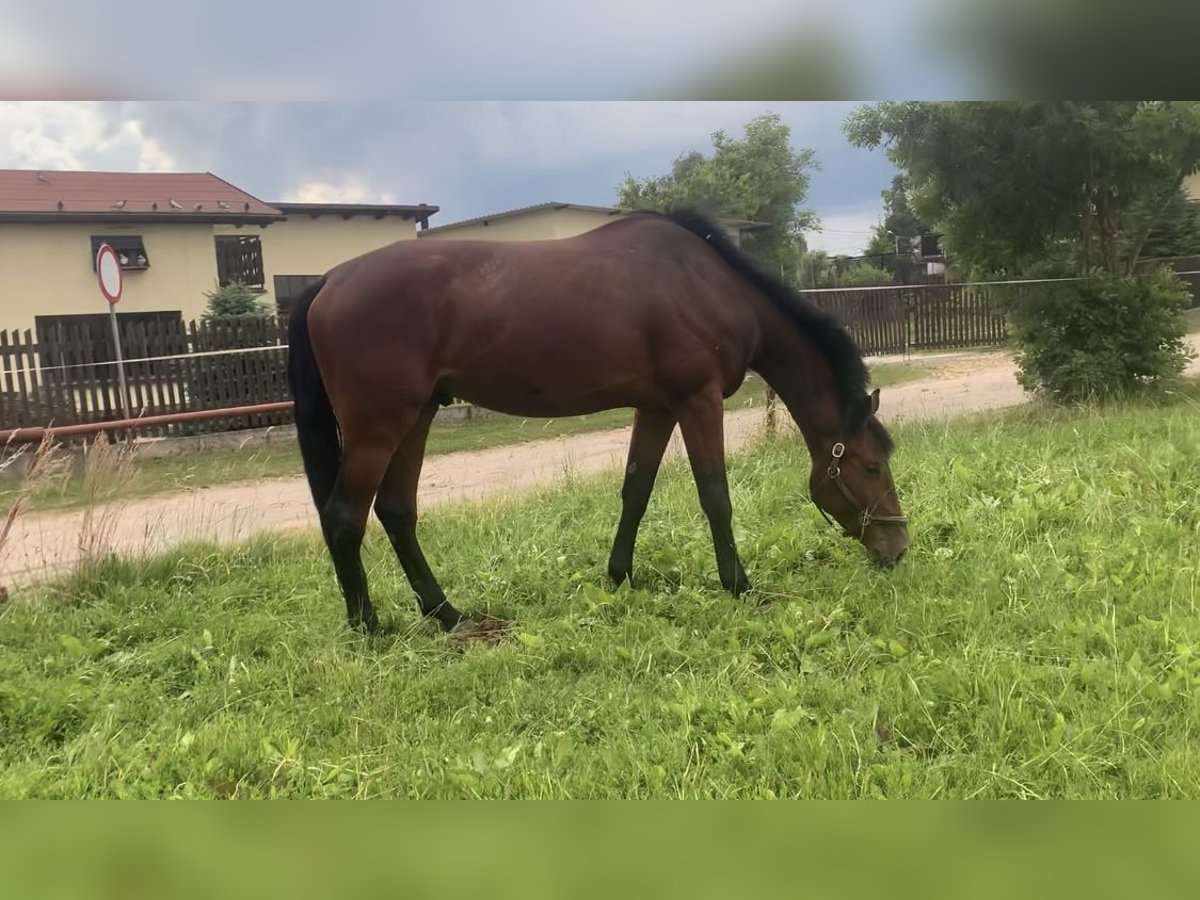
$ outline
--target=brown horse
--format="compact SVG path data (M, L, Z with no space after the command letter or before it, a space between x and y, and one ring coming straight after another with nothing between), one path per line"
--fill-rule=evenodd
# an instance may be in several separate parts
M417 488L428 432L438 407L457 397L500 413L531 417L571 416L630 406L636 411L622 494L623 505L607 572L618 584L631 576L635 538L673 429L679 425L713 541L721 584L736 596L750 587L734 543L724 455L723 404L753 369L777 392L801 430L813 460L810 487L815 505L863 543L876 566L891 567L910 544L888 465L892 442L876 416L880 392L867 395L867 367L847 330L759 268L715 225L694 212L636 213L573 238L526 242L398 242L336 266L297 300L290 321L289 378L303 463L352 626L378 629L359 552L372 504L426 616L448 630L477 627L446 599L417 541Z

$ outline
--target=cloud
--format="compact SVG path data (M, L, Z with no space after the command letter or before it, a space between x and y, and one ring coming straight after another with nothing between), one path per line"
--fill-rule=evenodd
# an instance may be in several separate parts
M0 102L0 164L13 168L152 170L170 170L176 168L176 161L160 142L146 133L142 123L136 119L115 120L106 114L102 105L88 102L10 102Z
M319 180L305 181L274 199L302 203L373 203L396 204L402 203L395 194L388 191L379 192L359 178L348 178L338 182Z
M720 127L735 128L767 110L767 103L672 103L609 101L569 101L548 103L492 102L451 103L441 107L446 113L433 120L442 129L455 133L455 143L480 162L533 168L578 166L617 155L638 154L652 149L676 154L685 146L708 143L709 134Z
M558 181L560 176L602 177L610 195L626 170L647 176L666 170L675 156L687 149L709 149L711 132L723 128L735 134L753 117L774 108L791 127L797 146L811 146L814 139L835 153L850 152L871 163L873 154L848 148L839 126L851 104L738 102L716 103L447 101L443 102L271 103L126 103L117 114L139 119L185 165L212 169L262 195L272 195L316 177L336 182L350 174L396 195L411 189L420 201L449 205L478 201L482 207L461 210L465 214L488 212L487 196L531 177ZM838 172L837 159L823 159L826 174ZM824 176L814 180L814 192L824 190Z
M809 203L826 219L840 208L878 206L878 193L890 180L892 168L882 153L851 149L839 128L852 103L680 102L499 102L495 101L298 103L156 102L120 101L85 103L0 103L0 166L210 171L267 200L326 199L363 202L431 203L441 207L440 220L448 221L545 201L611 203L626 171L645 177L667 171L674 157L689 149L711 150L710 133L721 128L735 135L755 116L772 109L792 128L794 145L817 149L822 168L813 174Z
M809 249L825 251L831 255L859 255L870 241L875 226L879 221L882 211L882 202L871 206L835 209L821 215L821 230L804 233Z

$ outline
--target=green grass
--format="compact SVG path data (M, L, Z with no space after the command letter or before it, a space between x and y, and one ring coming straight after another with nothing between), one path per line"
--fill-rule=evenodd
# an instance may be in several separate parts
M302 465L294 440L272 446L199 453L137 461L135 471L110 479L102 488L89 487L82 473L65 473L39 486L29 498L28 509L60 509L78 507L99 498L105 500L149 496L169 491L280 477L294 477L302 473ZM478 450L536 440L625 427L632 423L632 412L624 408L591 415L542 420L493 415L461 423L437 423L431 430L426 455L438 455L467 450ZM916 364L886 364L872 368L876 386L885 387L922 377L930 367ZM730 410L761 406L766 398L763 382L753 378L725 403ZM18 478L0 473L0 514L7 511L21 486Z
M85 575L12 602L0 614L0 797L1200 797L1200 388L1193 386L1160 405L1068 413L1031 406L996 417L899 429L894 467L915 538L911 555L891 574L870 571L859 546L828 528L806 499L807 455L801 442L785 438L731 460L737 537L759 597L776 601L762 612L718 589L710 541L684 461L664 471L639 541L635 588L611 589L602 573L619 506L617 474L508 502L433 510L421 520L424 548L453 600L471 610L516 619L516 639L497 648L456 649L417 619L410 593L383 537L373 525L365 555L377 604L394 633L371 640L350 635L325 552L315 536L264 539L233 550L187 548L152 562L107 562Z

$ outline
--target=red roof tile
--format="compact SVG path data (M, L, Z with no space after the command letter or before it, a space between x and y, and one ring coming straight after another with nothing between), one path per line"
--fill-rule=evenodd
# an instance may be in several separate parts
M126 218L132 221L262 222L280 219L282 212L210 173L133 173L41 170L0 170L0 219L27 221L80 220L116 222Z

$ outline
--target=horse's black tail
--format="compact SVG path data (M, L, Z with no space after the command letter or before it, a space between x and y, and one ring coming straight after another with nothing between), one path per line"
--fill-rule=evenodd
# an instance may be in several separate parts
M320 374L312 346L308 323L309 308L324 283L322 279L303 290L294 300L289 319L288 382L294 402L294 416L303 464L314 502L319 513L323 512L333 491L341 460L341 439L339 426Z

